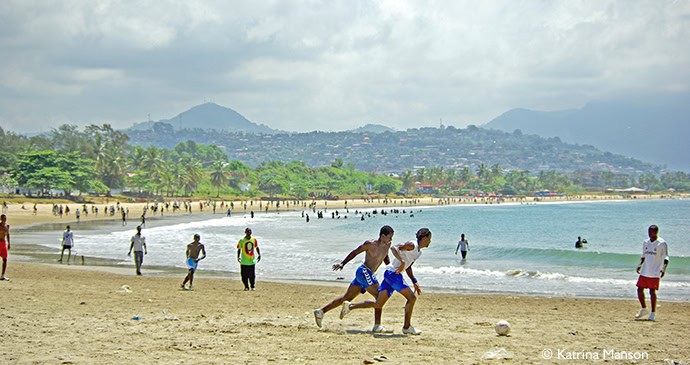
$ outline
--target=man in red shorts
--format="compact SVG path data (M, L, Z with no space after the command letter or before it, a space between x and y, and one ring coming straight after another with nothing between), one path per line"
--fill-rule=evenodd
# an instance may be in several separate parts
M655 321L655 314L657 299L656 292L659 288L660 278L664 277L669 260L667 244L664 239L658 237L659 228L655 225L651 225L648 230L649 239L645 240L643 244L643 250L641 259L636 271L640 275L637 282L637 288L638 298L642 307L636 316L637 319L643 320L643 317L649 313L648 321ZM644 289L649 289L650 294L651 308L651 314L646 307Z
M0 280L8 280L5 275L6 271L8 252L11 247L10 242L10 227L7 223L7 218L5 214L1 214L0 217L0 256L2 259L2 274Z

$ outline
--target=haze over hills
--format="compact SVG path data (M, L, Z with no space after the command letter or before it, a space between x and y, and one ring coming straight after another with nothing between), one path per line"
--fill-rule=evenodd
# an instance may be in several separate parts
M592 145L600 149L633 157L645 161L665 165L672 169L690 171L690 92L649 98L632 98L625 100L591 102L579 109L546 112L523 109L513 109L487 123L484 127L511 132L518 129L527 134L534 134L545 137L559 137L565 142Z
M250 121L233 109L221 106L217 104L209 102L195 106L186 111L179 114L171 119L138 123L129 128L132 130L146 130L151 128L157 123L163 123L171 125L174 130L191 129L199 128L223 131L252 133L259 134L273 134L282 132L264 125L255 123Z

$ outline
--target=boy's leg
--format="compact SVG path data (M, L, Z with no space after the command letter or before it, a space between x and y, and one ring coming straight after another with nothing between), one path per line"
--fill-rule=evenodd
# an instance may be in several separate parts
M639 287L637 289L638 299L640 303L642 308L646 308L644 289L645 288Z
M651 308L651 312L656 312L656 307L657 301L656 290L651 288L649 290L650 294Z
M3 260L2 267L2 273L1 277L5 277L7 263L7 259L5 258L1 259Z
M416 296L410 287L404 289L400 292L407 300L405 307L405 313L404 324L403 328L409 328L411 324L411 319L414 306L416 302Z
M251 289L254 289L255 287L255 265L251 265L247 268L249 268L249 275L248 273Z
M58 261L58 262L62 262L63 258L64 251L65 249L63 245L63 248L61 250L61 255L59 260Z
M249 288L248 277L248 273L247 266L245 265L241 265L241 278L245 289L247 289Z
M71 248L68 248L68 261L67 259L68 264L69 264L71 256Z

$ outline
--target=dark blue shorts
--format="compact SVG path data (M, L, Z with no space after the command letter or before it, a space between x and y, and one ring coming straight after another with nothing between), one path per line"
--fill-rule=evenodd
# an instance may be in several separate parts
M357 269L355 279L350 284L360 287L361 294L365 293L367 288L372 285L379 285L374 273L368 268L364 265L360 265Z
M409 287L405 281L403 275L390 270L386 270L384 274L384 280L379 288L379 292L386 291L389 297L393 294L393 291L401 292L403 290Z

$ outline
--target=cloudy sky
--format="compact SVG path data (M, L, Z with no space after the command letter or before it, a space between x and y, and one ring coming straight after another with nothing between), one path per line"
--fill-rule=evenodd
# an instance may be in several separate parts
M460 127L483 123L514 107L547 110L581 107L590 100L610 99L635 94L689 91L690 79L690 0L617 1L513 1L352 1L279 1L109 1L105 0L63 1L2 0L0 6L0 126L11 131L44 131L62 124L109 123L120 129L148 119L167 119L206 101L232 108L254 122L289 131L344 130L375 122L398 129L443 124Z

